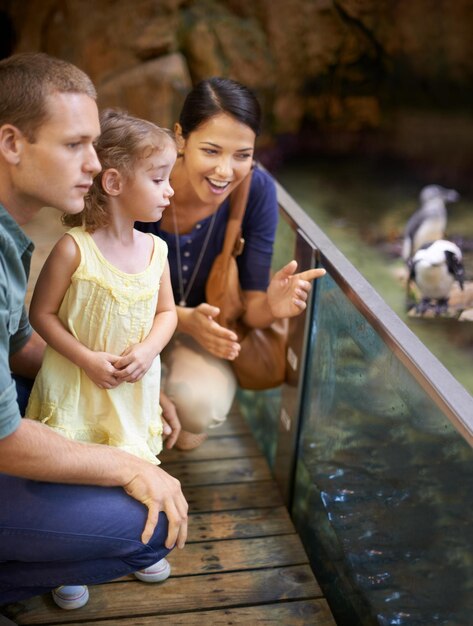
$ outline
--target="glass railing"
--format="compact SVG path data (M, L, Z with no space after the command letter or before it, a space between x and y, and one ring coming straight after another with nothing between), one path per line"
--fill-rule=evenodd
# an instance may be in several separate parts
M282 216L275 257L279 267L294 254L307 262L311 250L313 263L327 269L327 275L315 284L312 301L306 315L291 321L287 383L279 389L257 394L241 393L241 404L271 464L322 587L340 624L427 625L467 626L473 622L473 399L413 334L280 186L278 190Z

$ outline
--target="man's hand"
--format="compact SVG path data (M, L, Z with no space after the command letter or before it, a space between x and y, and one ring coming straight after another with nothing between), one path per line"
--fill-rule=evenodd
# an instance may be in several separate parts
M141 537L144 544L149 541L154 532L160 511L167 515L169 523L168 535L165 544L169 549L176 545L183 548L187 537L187 516L188 506L181 489L179 481L151 463L121 449L101 444L90 444L69 440L44 424L28 419L22 419L16 431L0 440L0 471L15 476L36 480L71 484L98 485L105 487L121 487L129 495L145 505L148 509L148 516Z
M160 511L166 513L169 524L168 534L165 545L169 550L175 546L183 549L187 536L187 521L188 505L181 490L180 482L168 474L162 469L145 461L138 472L124 487L127 494L144 504L148 509L148 517L141 538L146 545L154 533Z

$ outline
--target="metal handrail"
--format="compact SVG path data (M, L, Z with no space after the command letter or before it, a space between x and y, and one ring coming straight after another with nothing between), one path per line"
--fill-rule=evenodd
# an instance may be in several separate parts
M468 443L473 447L473 398L416 336L386 303L371 285L337 248L280 184L276 182L278 202L284 218L295 228L299 228L320 253L322 265L356 308L368 321L400 361Z

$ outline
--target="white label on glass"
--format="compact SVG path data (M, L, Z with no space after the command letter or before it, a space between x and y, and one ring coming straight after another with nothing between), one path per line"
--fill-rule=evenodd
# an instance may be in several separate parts
M280 416L280 420L284 429L288 432L290 431L291 427L291 419L289 415L283 407L281 410Z
M292 349L291 347L288 347L287 354L287 359L292 369L296 372L298 364L298 359L296 354Z

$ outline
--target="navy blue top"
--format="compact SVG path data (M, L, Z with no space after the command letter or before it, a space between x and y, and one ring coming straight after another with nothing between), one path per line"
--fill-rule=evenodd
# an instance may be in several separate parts
M243 290L266 291L269 281L269 275L274 241L278 218L278 210L275 185L270 175L256 166L253 173L249 197L242 225L242 235L245 241L243 253L237 259L240 283ZM218 208L212 233L195 279L186 300L188 306L193 307L205 301L205 284L214 259L221 251L223 244L230 204L229 197ZM191 232L179 235L179 243L180 249L184 292L193 272L203 246L206 235L212 219L212 215L197 223ZM178 270L175 234L160 229L160 222L146 223L137 222L135 227L144 232L150 232L164 239L168 245L168 251L172 286L176 305L180 300Z

